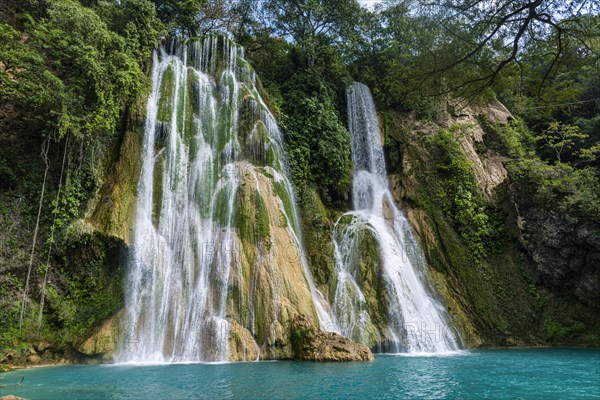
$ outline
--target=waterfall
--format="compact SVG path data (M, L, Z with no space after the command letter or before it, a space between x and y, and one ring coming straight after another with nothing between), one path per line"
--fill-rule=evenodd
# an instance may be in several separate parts
M334 229L334 247L338 273L338 279L332 306L341 333L357 341L387 352L439 352L455 350L459 347L457 336L449 325L445 310L432 296L426 285L424 261L409 224L402 211L396 207L389 189L380 134L375 107L368 87L356 82L348 92L348 114L354 170L352 191L353 211L345 214L338 220Z
M142 147L142 167L139 180L133 240L125 285L125 319L126 339L115 357L118 362L160 363L173 362L228 361L235 350L237 359L267 357L281 335L284 323L281 319L294 311L313 315L322 326L330 320L328 305L313 283L302 247L296 206L283 153L281 134L259 91L256 76L244 58L244 50L224 37L210 36L205 38L166 42L153 56L152 91L148 100ZM308 298L308 304L300 304L295 298ZM289 279L295 279L295 287L290 288Z

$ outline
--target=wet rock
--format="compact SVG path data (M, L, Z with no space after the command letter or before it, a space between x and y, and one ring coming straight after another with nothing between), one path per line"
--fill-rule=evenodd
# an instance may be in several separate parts
M288 359L293 357L287 327L281 323L290 319L290 315L303 314L311 321L316 321L317 317L307 280L303 270L301 256L284 215L285 207L284 200L280 200L277 189L269 177L249 163L244 161L238 164L240 175L241 186L236 198L237 215L236 219L237 231L233 238L232 249L239 249L240 263L232 273L233 279L228 312L230 316L229 359L239 361L244 360L251 361L257 359ZM263 171L273 171L267 168Z
M118 340L119 330L119 322L122 315L122 311L105 321L96 332L84 341L77 347L77 351L88 356L105 355L109 355L113 353L116 347L116 344Z
M368 361L373 360L373 355L370 349L366 346L355 342L336 333L330 332L323 332L319 330L303 315L299 314L290 322L290 334L295 358L302 361Z

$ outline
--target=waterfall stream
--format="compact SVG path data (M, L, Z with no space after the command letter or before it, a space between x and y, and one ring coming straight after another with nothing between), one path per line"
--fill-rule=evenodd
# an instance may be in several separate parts
M292 310L314 315L321 326L330 320L328 305L313 283L302 247L296 206L283 155L281 134L257 87L255 74L244 59L243 49L224 37L212 36L206 38L166 43L153 55L152 90L149 98L142 147L142 162L132 247L125 287L127 339L116 357L117 361L147 363L214 361L229 361L236 345L237 359L261 358L281 336L284 317ZM308 298L308 304L296 304L288 298ZM295 279L296 288L290 288L289 279Z
M439 352L456 350L459 346L457 336L449 325L445 310L432 296L426 285L424 261L409 224L402 211L397 208L389 189L379 127L375 107L368 87L356 82L348 91L348 114L354 170L352 199L354 210L343 215L336 224L334 231L334 245L338 274L338 280L332 307L341 333L357 341L387 352Z

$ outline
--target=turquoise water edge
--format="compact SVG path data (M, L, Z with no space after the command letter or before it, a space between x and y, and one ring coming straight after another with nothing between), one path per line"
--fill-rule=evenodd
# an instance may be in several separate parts
M11 394L30 399L196 399L238 398L242 399L337 398L385 399L399 398L420 399L600 399L600 349L503 349L466 351L444 356L378 355L374 362L332 363L305 363L290 361L247 363L154 365L147 366L121 365L44 367L15 371L0 375L0 396Z

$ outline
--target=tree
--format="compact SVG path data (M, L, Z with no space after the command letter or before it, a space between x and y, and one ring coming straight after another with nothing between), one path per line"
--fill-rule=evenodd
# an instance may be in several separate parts
M553 150L559 163L562 162L563 153L570 150L579 142L587 138L588 136L580 131L580 130L577 126L569 125L563 125L558 122L552 122L544 132L535 138L543 142L546 146Z
M151 59L152 51L158 47L160 40L166 33L165 27L158 17L154 3L149 0L114 0L100 2L94 8L96 12L107 25L110 30L117 33L126 39L126 43L129 48L131 53L141 62Z
M352 25L353 16L358 14L360 9L357 2L353 0L342 0L338 1L324 0L268 0L264 6L270 15L277 30L282 34L293 38L295 42L300 43L305 41L312 40L318 36L324 36L333 41L344 34Z
M422 12L437 20L440 26L447 34L456 51L449 51L449 46L443 46L444 51L453 56L448 58L439 57L439 52L435 54L433 67L422 75L425 78L431 75L443 74L459 66L468 65L481 68L481 74L446 89L452 91L470 86L467 94L477 93L495 81L503 70L513 63L518 63L524 49L535 47L540 40L551 39L554 44L552 53L548 55L550 62L541 82L542 86L564 53L566 39L573 39L586 49L590 49L590 39L598 36L598 25L585 16L596 14L600 9L599 3L585 0L566 1L558 0L505 0L499 1L477 0L443 0L439 1L419 0Z
M308 57L309 68L315 64L317 47L331 45L347 35L352 29L360 10L358 3L354 0L341 0L337 1L327 0L266 0L265 9L270 17L271 23L280 35L292 38L303 50Z
M241 15L238 13L246 8L240 6L245 0L153 0L156 6L158 16L169 29L173 36L199 37L214 33L225 34L229 32L233 32L238 24Z

